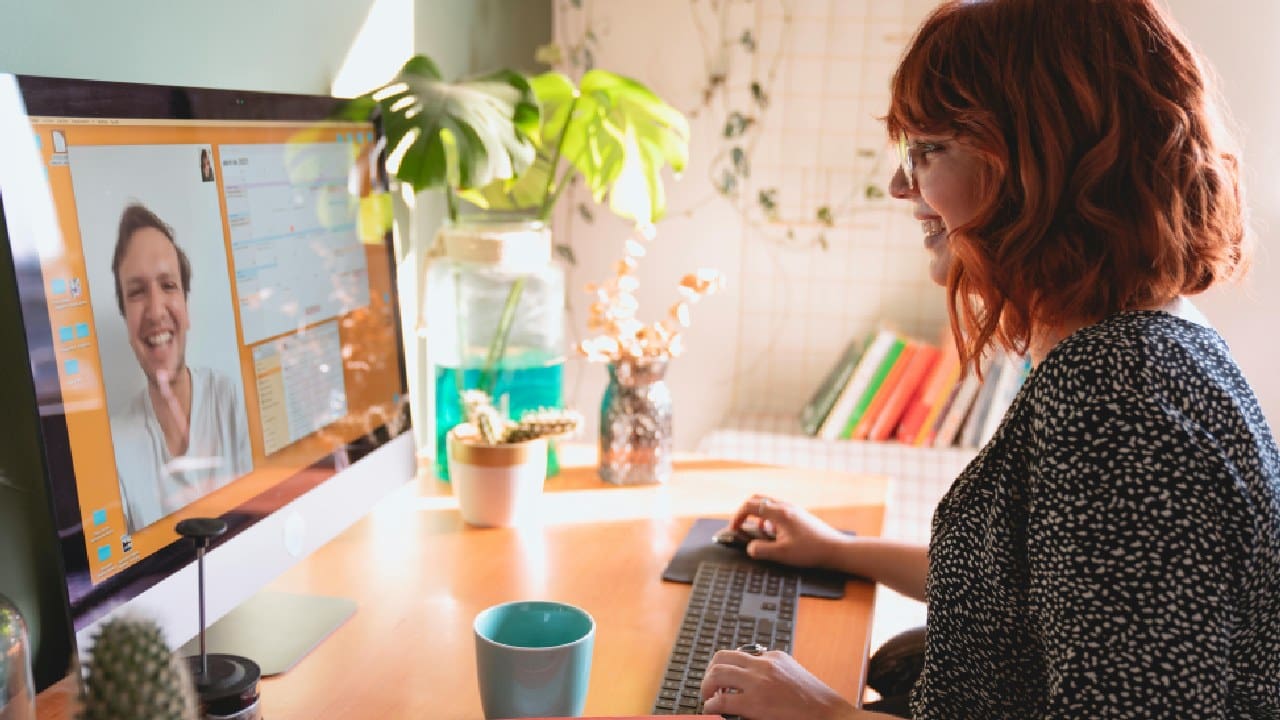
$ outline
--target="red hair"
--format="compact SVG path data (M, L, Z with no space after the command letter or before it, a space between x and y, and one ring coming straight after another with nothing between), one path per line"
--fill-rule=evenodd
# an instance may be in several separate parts
M948 2L934 11L917 31L892 80L892 102L885 122L890 135L952 136L976 153L983 167L976 178L980 208L971 222L948 231L953 260L948 277L948 308L962 358L971 363L993 342L1024 353L1035 331L1075 320L1096 321L1120 311L1160 305L1182 294L1195 294L1247 266L1246 221L1236 157L1221 146L1226 139L1196 54L1153 0L973 0Z

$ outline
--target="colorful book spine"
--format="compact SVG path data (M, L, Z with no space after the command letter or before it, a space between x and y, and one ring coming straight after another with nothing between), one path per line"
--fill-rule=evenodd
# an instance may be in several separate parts
M838 439L848 419L886 354L897 338L897 334L885 327L877 331L858 361L853 373L845 384L832 408L820 426L818 436L829 441Z
M919 343L907 340L897 358L872 398L861 418L850 434L848 439L857 440L868 440L872 429L887 406L889 399L897 390L905 376L905 372L919 350Z
M911 403L898 429L898 441L918 446L929 445L925 437L931 440L937 417L951 390L959 379L960 373L959 357L954 344L949 341L949 337L944 337L940 350L940 356L930 374L923 390Z
M859 399L840 434L841 438L850 439L862 418L901 354L906 345L906 341L902 338L895 336L889 349L872 376L863 394Z
M823 422L831 411L841 391L852 375L864 348L869 344L872 335L852 339L822 381L813 395L803 408L800 417L801 425L805 433L812 436L818 434Z
M962 380L958 383L943 417L939 424L933 442L933 447L944 448L952 446L955 441L965 419L969 413L976 395L981 383L976 373L970 368L966 371Z
M909 403L922 393L930 372L935 366L941 354L939 349L929 345L919 344L900 378L871 427L867 439L872 441L881 442L889 440L902 422Z

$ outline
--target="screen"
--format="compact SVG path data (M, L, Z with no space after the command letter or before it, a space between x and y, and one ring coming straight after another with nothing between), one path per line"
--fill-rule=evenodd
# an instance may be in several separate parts
M391 205L381 182L373 124L330 120L338 101L327 98L18 77L32 141L52 203L56 237L34 237L28 224L16 221L9 190L4 198L65 573L71 618L76 632L165 578L194 557L173 527L186 517L222 517L230 526L223 543L322 483L407 429L405 386L388 217Z

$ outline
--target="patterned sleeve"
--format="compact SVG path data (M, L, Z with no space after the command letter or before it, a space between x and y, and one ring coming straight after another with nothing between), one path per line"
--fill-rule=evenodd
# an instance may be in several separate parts
M1031 615L1043 648L1048 691L1045 718L1082 718L1223 717L1228 687L1233 610L1241 537L1227 517L1239 517L1236 471L1211 435L1176 415L1148 403L1101 403L1071 411L1039 431L1036 444L1039 460L1030 485L1027 547Z

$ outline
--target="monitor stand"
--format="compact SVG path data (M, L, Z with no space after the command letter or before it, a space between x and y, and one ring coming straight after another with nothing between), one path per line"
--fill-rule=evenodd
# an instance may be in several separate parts
M255 594L208 627L205 635L208 653L225 653L243 656L255 661L260 667L264 678L286 672L353 615L356 609L356 602L346 598L288 593L264 590ZM200 654L198 635L180 648L179 654L188 656Z

